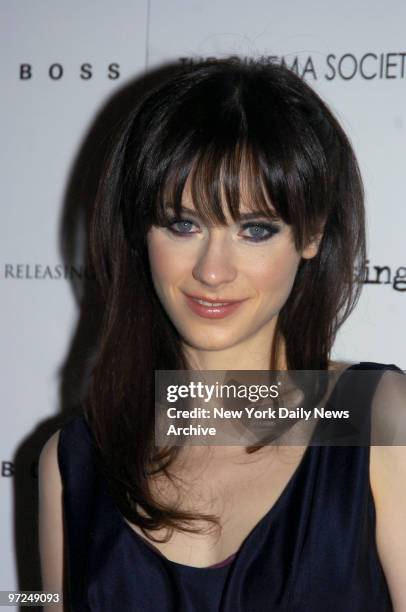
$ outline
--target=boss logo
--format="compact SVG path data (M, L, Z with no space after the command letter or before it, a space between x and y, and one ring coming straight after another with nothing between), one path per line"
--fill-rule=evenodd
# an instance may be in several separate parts
M64 77L65 69L61 63L53 63L47 67L35 68L32 64L26 63L21 63L19 66L19 80L23 81L32 80L38 73L45 74L53 81L59 81ZM80 65L77 73L80 79L84 80L88 80L92 79L94 75L101 75L111 80L117 80L120 76L120 65L117 63L110 63L107 67L102 70L98 69L94 71L93 65L89 63L84 63Z
M16 469L13 461L4 460L0 462L0 478L11 478L15 476ZM34 460L28 467L29 473L33 479L38 479L38 460Z

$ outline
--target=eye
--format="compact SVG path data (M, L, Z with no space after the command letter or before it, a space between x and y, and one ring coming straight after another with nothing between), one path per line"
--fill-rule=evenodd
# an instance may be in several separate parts
M167 228L173 233L179 235L188 235L198 233L198 230L193 232L193 227L196 227L196 224L192 220L186 219L174 219L168 223Z
M281 230L278 226L272 224L260 222L256 222L254 223L248 223L243 225L242 228L245 232L244 238L252 242L258 242L265 241L269 239Z

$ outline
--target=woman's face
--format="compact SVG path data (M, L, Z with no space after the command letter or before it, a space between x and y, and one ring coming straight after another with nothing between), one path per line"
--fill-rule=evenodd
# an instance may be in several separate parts
M258 214L254 215L242 204L241 213L251 215L235 224L228 216L228 226L206 226L197 215L186 183L182 204L185 210L180 220L175 218L169 227L153 226L148 233L147 240L152 277L156 292L169 317L188 347L198 351L222 351L230 349L246 350L252 354L269 349L277 316L289 296L301 257L312 258L318 250L313 242L301 254L296 251L290 227L282 222L274 222Z

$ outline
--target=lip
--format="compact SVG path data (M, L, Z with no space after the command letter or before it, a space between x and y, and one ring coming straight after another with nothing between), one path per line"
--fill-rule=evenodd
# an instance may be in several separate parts
M226 300L218 299L214 300L211 298L205 296L185 294L186 301L190 309L196 314L204 318L215 319L221 319L230 315L236 311L245 300ZM196 301L198 299L210 302L215 305L211 306L203 305Z

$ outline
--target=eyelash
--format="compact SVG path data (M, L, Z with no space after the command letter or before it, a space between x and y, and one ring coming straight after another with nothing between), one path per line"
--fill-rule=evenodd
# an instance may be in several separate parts
M265 230L269 233L267 235L257 238L247 236L243 236L247 241L256 243L260 242L264 242L270 239L271 237L279 232L279 227L268 223L260 222L250 222L242 225L242 229L245 230L253 227L257 227L261 229ZM185 232L179 231L174 229L173 226L178 224L185 223L195 225L194 221L190 219L172 219L166 226L169 231L178 236L182 236L183 237L193 235L199 232Z

